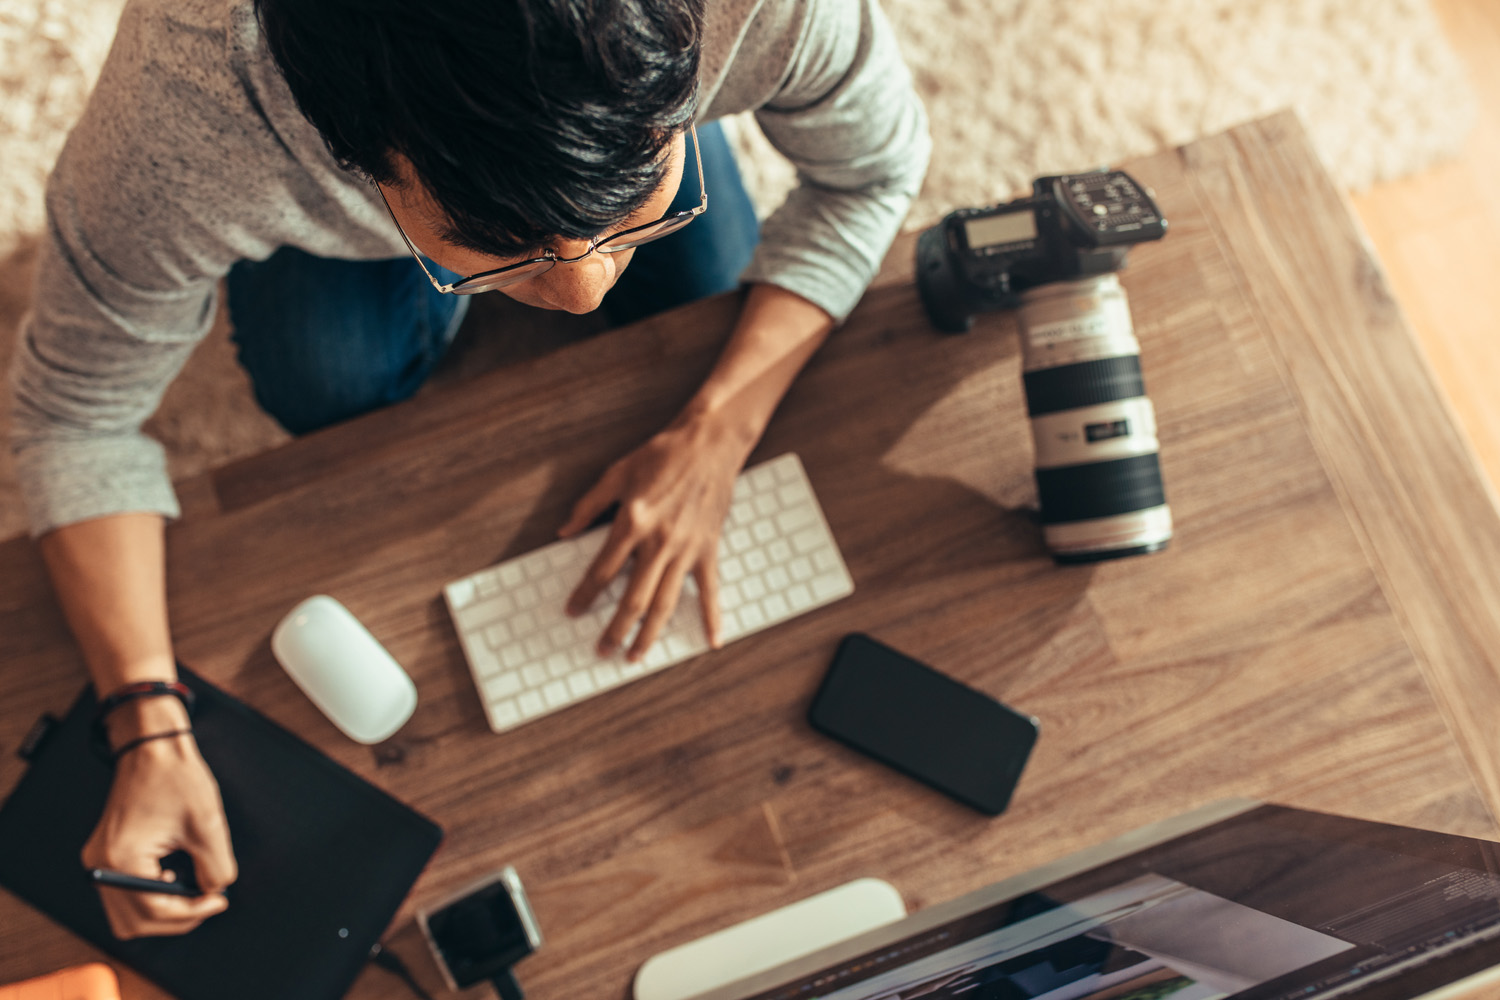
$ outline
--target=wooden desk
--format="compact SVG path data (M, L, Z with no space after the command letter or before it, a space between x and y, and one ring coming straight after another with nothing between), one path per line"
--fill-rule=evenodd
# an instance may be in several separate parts
M188 514L170 533L174 630L183 660L443 824L449 836L392 930L395 946L435 990L439 984L408 918L415 908L508 861L524 873L549 943L520 973L534 997L619 998L649 953L864 874L891 879L914 910L1215 797L1243 795L1476 836L1495 837L1496 769L1479 723L1500 701L1492 656L1500 646L1500 524L1362 240L1292 117L1281 116L1128 165L1156 191L1173 226L1167 240L1135 250L1125 276L1162 429L1163 462L1178 535L1168 553L1087 568L1054 567L1026 511L1035 494L1012 315L985 316L970 336L945 339L926 328L910 280L910 238L897 245L887 273L790 393L756 456L800 451L858 584L852 599L501 737L488 732L439 594L446 581L549 540L573 500L608 463L666 421L695 386L728 331L735 303L713 299L371 416L183 484ZM840 635L864 629L1042 718L1042 738L1008 815L989 821L812 733L802 715ZM267 633L293 602L318 591L339 596L413 673L422 703L398 737L372 750L342 739L273 663ZM21 772L9 751L39 712L65 707L85 677L28 542L0 546L0 792ZM0 893L0 981L95 957L85 945ZM403 987L371 970L354 995L401 998ZM156 993L128 976L132 997Z

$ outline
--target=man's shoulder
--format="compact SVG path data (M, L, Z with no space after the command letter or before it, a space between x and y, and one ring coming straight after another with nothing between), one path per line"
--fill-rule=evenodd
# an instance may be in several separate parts
M702 80L709 116L716 117L757 109L774 100L786 87L800 83L794 77L805 76L825 63L846 64L860 44L860 0L724 0L710 4L706 14Z

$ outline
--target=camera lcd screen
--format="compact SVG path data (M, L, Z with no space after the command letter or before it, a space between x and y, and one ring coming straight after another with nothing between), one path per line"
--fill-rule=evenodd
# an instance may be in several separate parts
M971 249L979 249L990 246L1034 239L1038 235L1033 213L1029 210L969 219L964 222L965 237Z

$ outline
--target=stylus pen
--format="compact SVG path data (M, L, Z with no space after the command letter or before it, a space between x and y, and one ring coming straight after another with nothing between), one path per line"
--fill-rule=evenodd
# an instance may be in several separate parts
M197 896L201 894L195 887L181 882L161 880L142 877L103 868L92 868L88 873L90 878L97 884L134 891L159 893L182 896Z

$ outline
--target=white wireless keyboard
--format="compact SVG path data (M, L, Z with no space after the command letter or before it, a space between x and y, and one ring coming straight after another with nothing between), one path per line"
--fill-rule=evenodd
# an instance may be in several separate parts
M608 525L568 540L559 541L451 583L445 589L446 599L492 728L499 733L708 650L696 583L689 577L673 615L647 654L634 664L624 660L630 641L611 657L600 657L595 649L623 594L629 572L617 576L588 612L576 618L566 615L564 604L607 537ZM737 480L719 547L721 638L728 643L851 594L853 583L797 455L789 453L745 471Z

